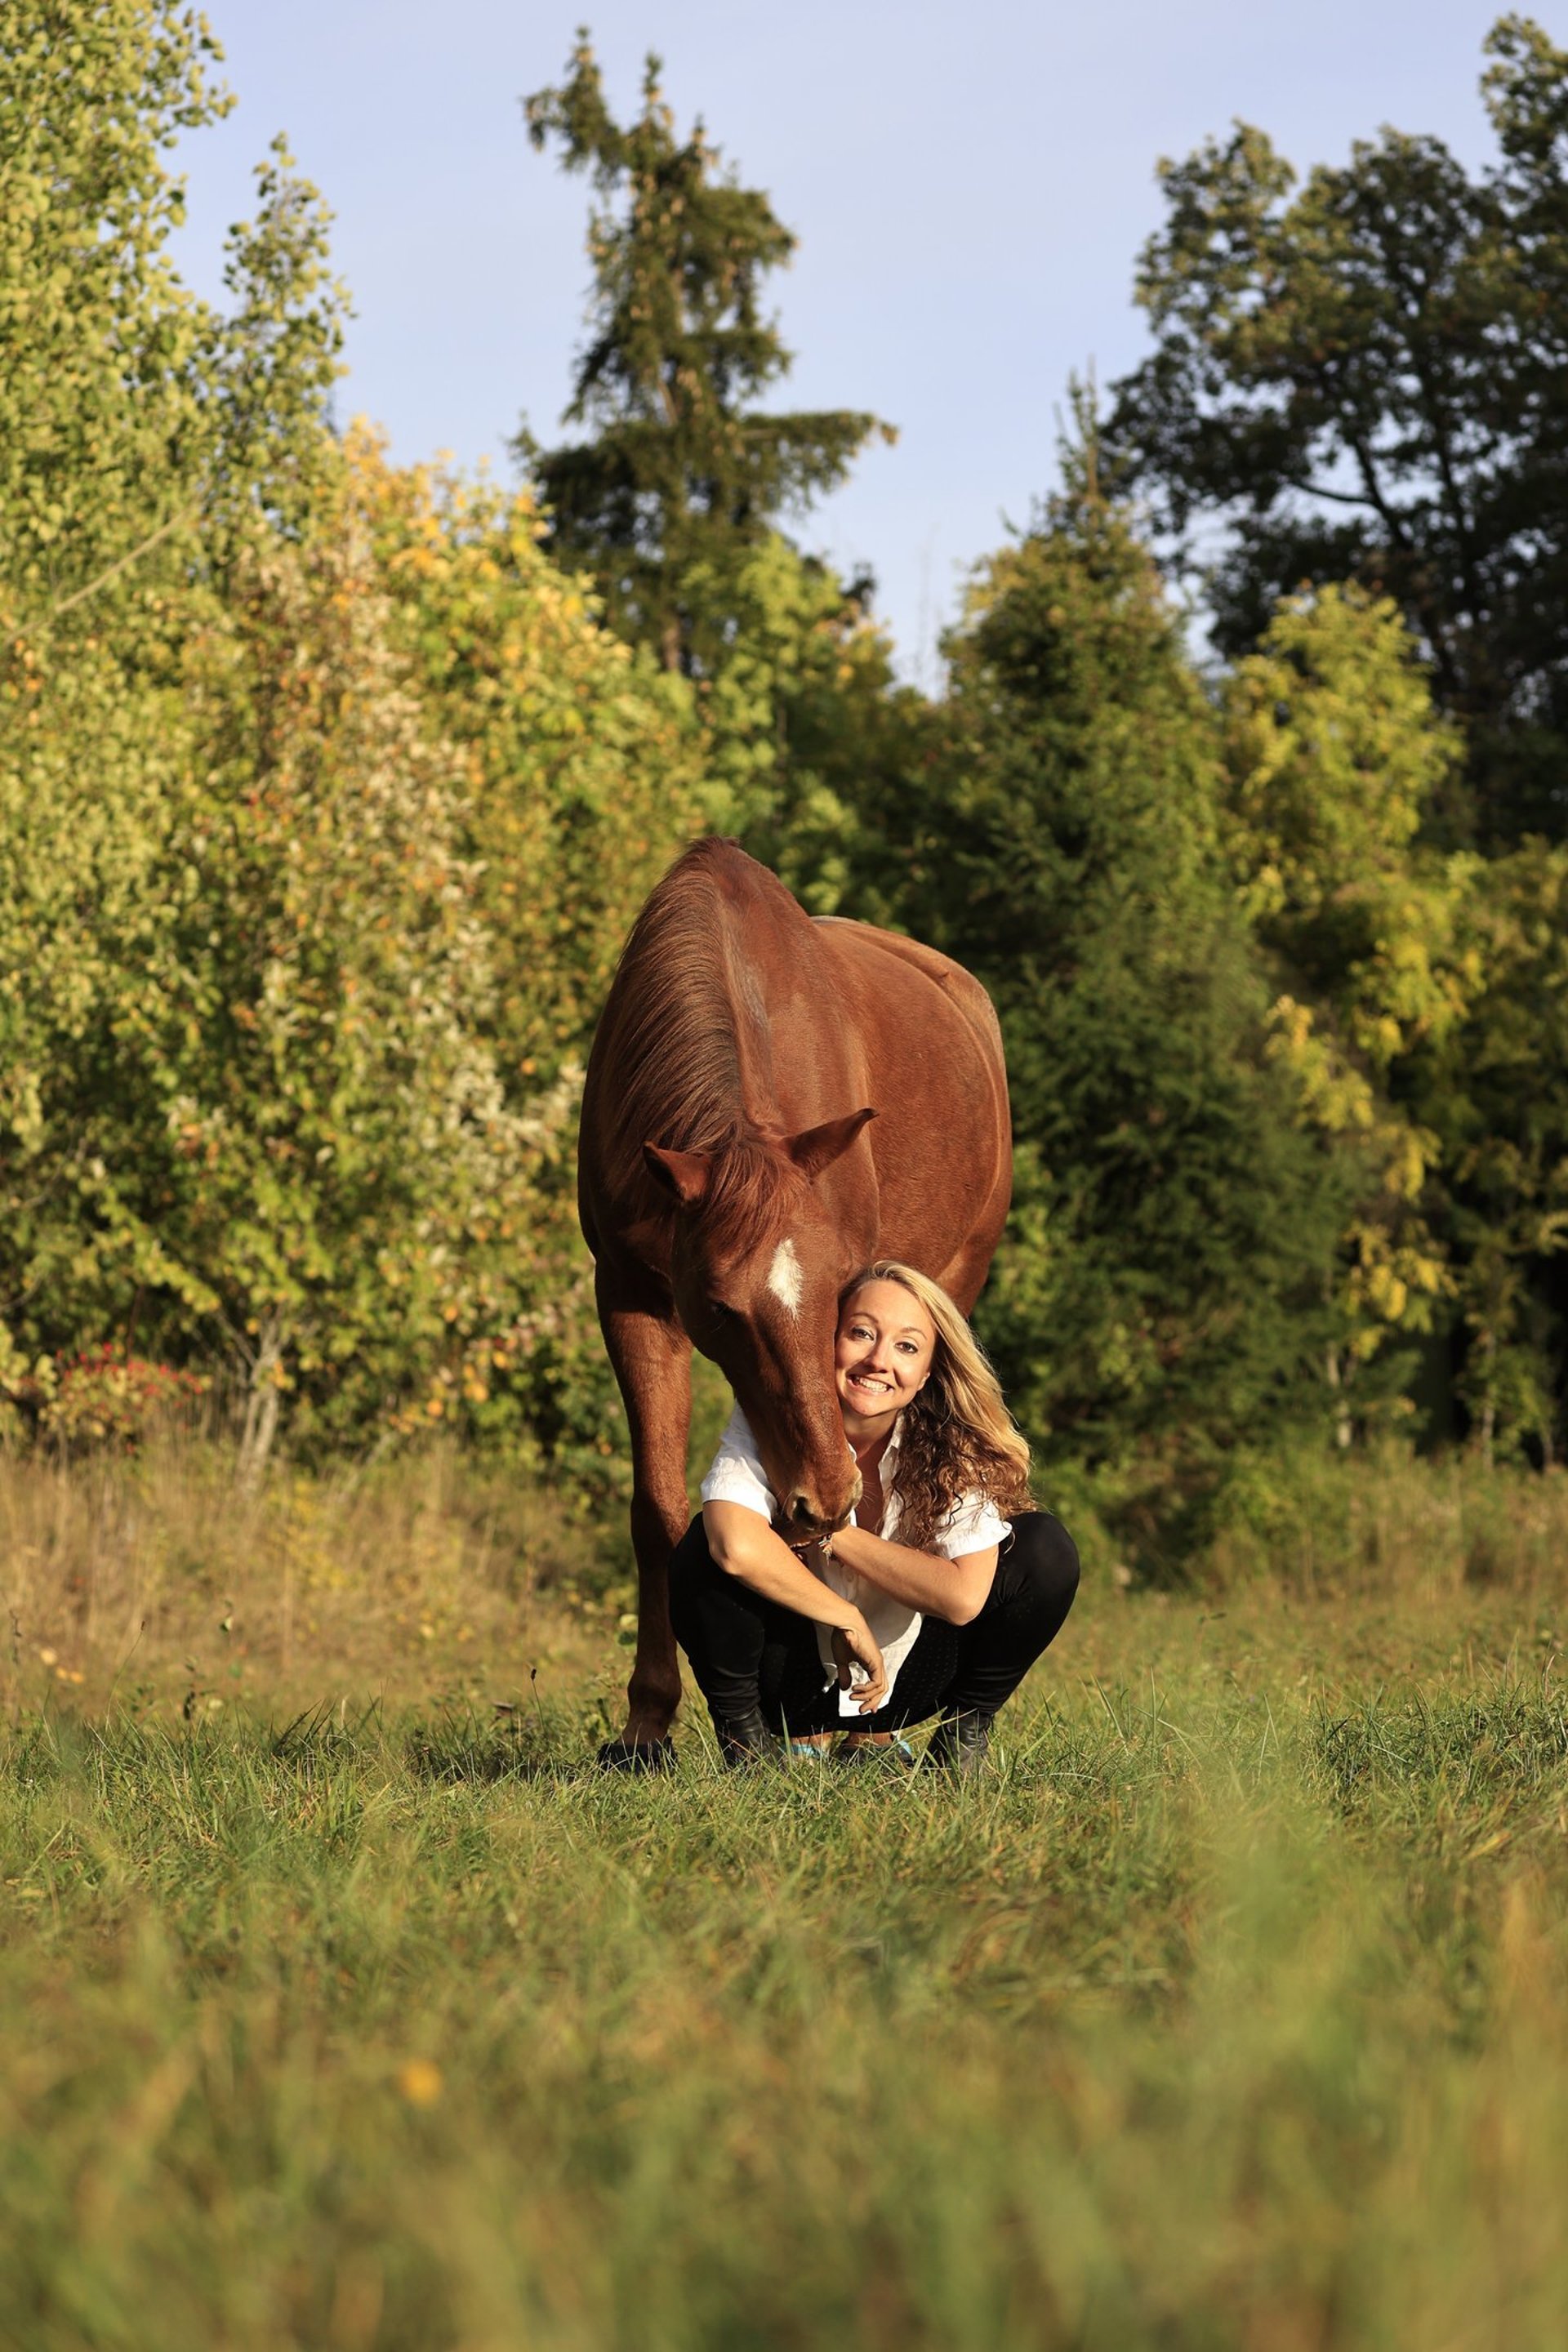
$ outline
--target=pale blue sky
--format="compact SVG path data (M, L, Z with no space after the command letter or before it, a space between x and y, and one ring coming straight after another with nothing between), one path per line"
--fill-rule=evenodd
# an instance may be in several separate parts
M207 0L239 104L226 122L184 143L191 207L182 259L193 284L216 295L224 227L250 210L249 170L279 128L335 211L334 257L355 299L341 414L367 413L388 427L396 456L497 459L523 412L542 437L552 437L581 327L586 190L528 145L519 99L562 73L578 20L588 18L618 109L633 107L644 50L658 47L679 121L698 111L748 183L763 185L802 243L793 268L774 280L784 331L799 357L786 394L791 404L866 406L900 426L899 446L868 453L851 484L812 515L798 536L847 568L868 562L907 675L934 680L934 636L954 610L964 570L1021 520L1054 476L1055 418L1069 373L1093 362L1107 381L1145 348L1130 287L1137 251L1160 215L1153 165L1241 117L1261 124L1298 165L1335 159L1383 123L1441 135L1472 164L1489 151L1478 90L1482 37L1500 10L1470 0L1101 0L1098 8L1005 5L1005 0L803 0L763 8L743 0Z

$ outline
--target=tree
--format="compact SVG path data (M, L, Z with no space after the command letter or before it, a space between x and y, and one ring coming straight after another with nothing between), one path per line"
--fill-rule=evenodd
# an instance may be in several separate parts
M479 1438L524 1446L581 1480L612 1469L610 1433L621 1413L597 1327L590 1263L576 1222L574 1129L587 1049L621 944L651 886L705 818L707 748L690 686L605 629L589 583L561 574L543 549L547 530L533 497L424 467L391 467L374 437L356 426L348 445L399 645L407 656L427 730L456 754L458 797L455 813L499 987L479 1017L494 1048L500 1087L526 1142L528 1190L524 1211L487 1236L488 1294L465 1299L450 1328L458 1349L440 1362L428 1397Z
M989 982L1003 1017L1020 1153L1016 1221L981 1313L1011 1394L1054 1460L1097 1465L1144 1501L1147 1527L1213 1483L1229 1450L1300 1411L1321 1412L1325 1290L1342 1202L1329 1154L1304 1129L1293 1078L1267 1052L1268 992L1221 852L1218 735L1149 555L1095 485L1092 443L1031 532L981 570L965 619L952 639L951 734L942 780L923 804L912 869L944 943Z
M525 1231L530 1138L505 1102L488 1031L498 976L464 846L460 756L428 730L394 634L356 474L340 457L333 496L320 495L302 540L260 520L237 557L223 620L190 646L190 689L198 750L176 798L164 898L172 954L161 986L121 1027L116 1207L178 1271L180 1291L245 1364L249 1392L246 1453L264 1459L285 1392L305 1400L329 1433L355 1434L418 1393L460 1319L497 1288L483 1244L505 1220Z
M579 361L566 420L591 436L544 451L524 431L517 444L552 513L556 555L569 568L593 571L615 626L654 649L666 667L711 674L723 665L733 625L721 588L739 553L764 539L779 517L800 510L843 478L854 457L874 433L892 434L871 415L852 411L778 413L755 404L789 369L791 356L761 304L766 275L787 262L795 244L762 192L740 186L699 122L683 141L660 90L660 60L648 57L640 116L627 128L614 121L586 32L581 33L563 85L538 92L525 102L530 134L536 148L559 139L565 169L590 174L602 205L592 214L588 243L595 284L588 342Z
M1310 1121L1331 1139L1342 1168L1362 1171L1341 1248L1344 1340L1326 1360L1336 1387L1399 1334L1431 1330L1440 1300L1453 1290L1445 1240L1428 1221L1439 1137L1413 1119L1403 1101L1412 1055L1442 1039L1464 1013L1479 975L1466 932L1466 905L1481 861L1423 845L1421 827L1463 752L1456 730L1433 711L1428 682L1397 607L1351 586L1284 599L1256 652L1234 667L1224 686L1227 846L1247 914L1270 958L1280 992L1270 1013L1271 1050L1294 1071ZM1341 1432L1351 1433L1349 1394Z
M0 576L33 618L68 609L162 547L165 576L195 549L195 509L210 434L200 394L200 355L219 322L178 285L167 258L167 237L184 212L180 186L163 168L160 150L177 134L219 118L231 102L208 79L219 53L195 13L169 0L116 0L88 9L66 0L40 0L0 41Z
M751 853L776 872L813 912L874 918L889 905L887 818L896 810L905 780L925 755L932 732L933 711L917 692L896 684L890 642L875 625L858 593L776 531L739 554L723 586L700 572L694 583L697 597L733 616L727 656L713 676L697 680L698 705L707 731L708 808L711 828L738 835Z
M1452 1377L1463 1423L1484 1455L1527 1453L1546 1465L1561 1458L1568 1423L1568 849L1536 840L1476 871L1460 909L1458 945L1469 974L1462 1014L1418 1042L1401 1081L1415 1119L1439 1138L1440 1153L1430 1188L1433 1223L1446 1237L1453 1267L1458 1318L1452 1346Z
M1317 167L1294 195L1295 175L1261 131L1246 126L1162 171L1168 218L1144 251L1137 289L1156 338L1153 354L1120 384L1107 442L1170 533L1223 520L1230 540L1210 583L1222 647L1237 655L1257 641L1281 593L1348 578L1396 599L1426 649L1439 702L1468 729L1470 791L1433 809L1449 838L1511 841L1527 830L1568 831L1568 56L1525 17L1504 16L1489 37L1485 93L1501 158L1472 178L1438 140L1386 131L1340 168Z
M179 980L176 912L188 877L177 843L198 734L184 669L191 641L221 615L220 577L237 535L279 505L282 475L315 459L337 345L336 293L321 281L320 205L279 152L263 174L260 212L231 242L234 320L195 303L173 273L166 247L182 199L161 158L173 137L226 110L208 77L218 54L200 18L171 0L106 0L93 8L43 5L0 47L0 1381L51 1349L127 1326L149 1290L198 1312L198 1293L145 1213L140 1150L152 1107L127 1080L127 1055Z

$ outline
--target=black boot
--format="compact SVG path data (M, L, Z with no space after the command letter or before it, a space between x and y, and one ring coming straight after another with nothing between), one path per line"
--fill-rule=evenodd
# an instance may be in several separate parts
M994 1716L972 1710L942 1715L927 1748L924 1760L926 1767L950 1770L962 1780L978 1776L986 1758Z
M783 1753L782 1741L768 1725L755 1703L740 1715L721 1716L710 1709L723 1763L731 1768L780 1762Z

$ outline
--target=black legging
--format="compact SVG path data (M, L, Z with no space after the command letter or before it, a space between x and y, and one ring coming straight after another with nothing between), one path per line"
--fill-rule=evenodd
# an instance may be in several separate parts
M712 1561L700 1515L692 1520L670 1563L670 1610L675 1631L716 1722L738 1719L758 1706L772 1727L800 1735L844 1728L877 1732L899 1729L935 1715L995 1714L1056 1635L1070 1610L1079 1581L1078 1550L1064 1527L1047 1513L1018 1514L999 1557L990 1592L976 1617L962 1627L927 1614L897 1676L892 1696L880 1710L851 1718L840 1715L837 1687L826 1688L815 1622L756 1592Z

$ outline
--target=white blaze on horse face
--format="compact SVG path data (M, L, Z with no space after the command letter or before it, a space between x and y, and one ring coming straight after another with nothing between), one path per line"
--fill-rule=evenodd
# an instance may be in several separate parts
M803 1273L792 1242L787 1237L777 1245L767 1276L767 1289L791 1315L798 1316L803 1290Z

